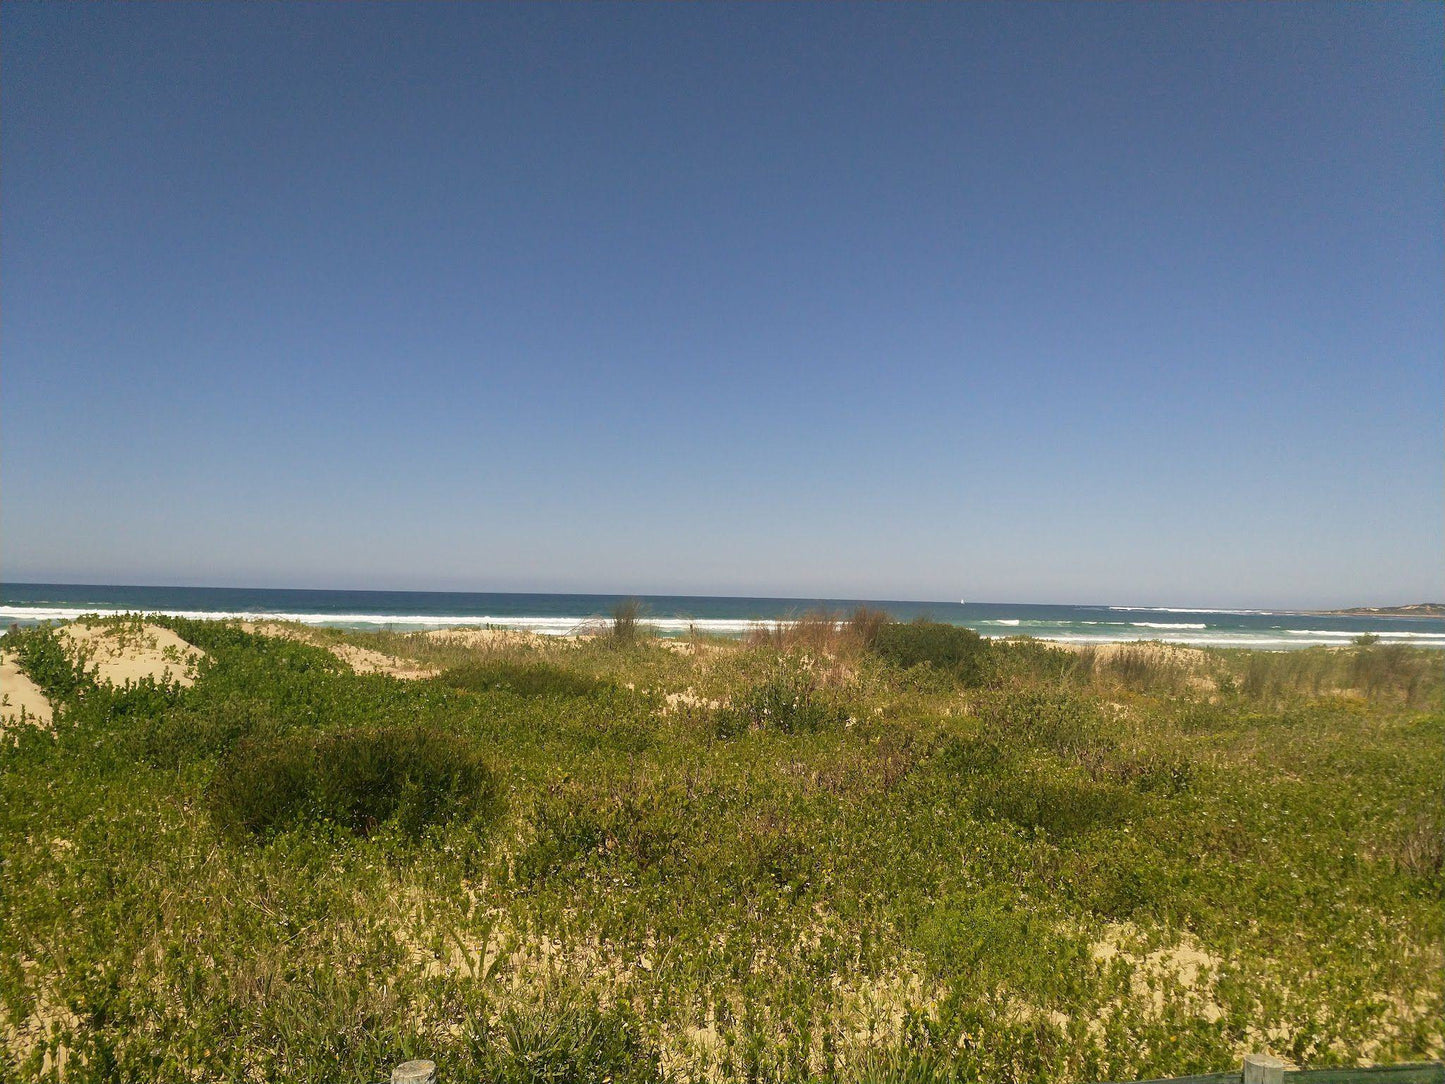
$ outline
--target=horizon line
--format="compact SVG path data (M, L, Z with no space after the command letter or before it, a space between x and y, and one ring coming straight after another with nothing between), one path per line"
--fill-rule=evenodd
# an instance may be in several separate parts
M835 595L706 594L693 592L620 592L610 591L500 590L416 588L290 587L213 584L113 583L59 580L0 580L0 587L77 587L185 590L288 591L319 594L336 593L438 595L546 595L622 599L672 598L681 599L735 599L751 601L791 602L906 603L914 605L1055 606L1104 609L1196 611L1201 612L1326 613L1357 608L1393 608L1412 605L1436 606L1445 604L1421 600L1405 603L1357 603L1350 606L1320 607L1245 605L1204 607L1196 604L1031 602L922 598L890 598Z

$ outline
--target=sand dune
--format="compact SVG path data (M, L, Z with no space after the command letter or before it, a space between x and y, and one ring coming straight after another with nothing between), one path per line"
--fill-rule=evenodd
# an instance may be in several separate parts
M165 627L148 624L91 625L77 622L56 629L57 638L73 658L84 657L88 668L93 666L97 681L116 685L148 679L188 686L194 683L197 667L206 654Z
M273 622L243 622L240 627L247 632L292 640L325 648L350 666L355 673L364 674L381 673L404 680L415 680L434 676L439 672L414 661L400 658L367 648L348 644L326 642L324 638L299 627Z
M535 646L550 642L563 642L576 637L544 636L525 630L501 629L485 629L458 627L432 630L425 633L427 638L468 647L490 647Z
M53 715L50 703L38 686L20 670L11 656L0 651L0 732L19 724L22 711L27 721L46 728L52 725Z

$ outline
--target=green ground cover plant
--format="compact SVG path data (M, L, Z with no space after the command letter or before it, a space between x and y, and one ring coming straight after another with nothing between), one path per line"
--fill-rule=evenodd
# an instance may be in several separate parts
M217 829L235 838L249 834L265 838L293 826L312 824L332 826L366 836L389 824L411 837L458 817L478 823L495 818L499 810L498 784L476 741L438 727L390 727L295 733L264 739L241 739L220 759L206 792L209 808Z
M736 736L751 730L769 729L789 734L842 725L847 719L846 707L831 695L811 666L811 659L782 653L772 660L764 675L757 681L734 691L728 704L718 709L713 717L718 737Z
M472 691L506 691L522 696L586 697L607 688L608 684L588 675L539 661L520 662L502 657L451 668L440 677L443 682L453 688Z
M874 631L868 646L876 654L900 667L930 666L952 675L965 684L976 685L982 680L988 643L973 630L926 620L919 620L910 623L890 622L884 623Z
M193 686L97 686L42 627L6 639L57 706L55 729L15 728L0 746L0 1078L21 1081L376 1081L409 1056L436 1059L445 1081L1077 1081L1134 1079L1230 1069L1244 1051L1266 1049L1310 1067L1440 1057L1444 928L1441 656L1378 644L1285 654L1069 652L1027 640L975 644L920 626L833 619L731 645L703 639L443 642L421 635L332 633L311 643L250 634L231 624L162 619L207 654ZM354 672L327 645L354 644L421 661L439 673L416 681Z

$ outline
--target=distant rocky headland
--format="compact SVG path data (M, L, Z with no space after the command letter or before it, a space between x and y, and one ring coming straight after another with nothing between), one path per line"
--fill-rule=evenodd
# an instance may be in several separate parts
M1382 617L1445 617L1445 603L1435 602L1431 603L1419 603L1389 607L1354 607L1323 612L1334 614L1343 615Z

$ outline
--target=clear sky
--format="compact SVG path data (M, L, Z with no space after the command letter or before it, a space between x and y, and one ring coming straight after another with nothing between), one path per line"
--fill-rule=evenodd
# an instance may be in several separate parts
M0 571L7 580L223 585L776 594L1000 601L1274 605L1405 602L1445 595L1445 5L1323 5L46 5L6 2L0 15Z

